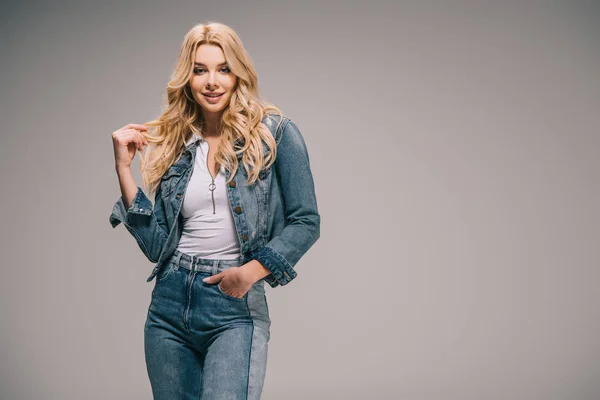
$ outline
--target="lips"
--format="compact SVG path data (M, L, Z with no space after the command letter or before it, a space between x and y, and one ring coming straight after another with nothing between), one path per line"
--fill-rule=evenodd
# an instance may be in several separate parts
M203 94L206 100L209 104L216 104L220 102L224 93L220 93L222 94L217 94L216 96L212 94Z

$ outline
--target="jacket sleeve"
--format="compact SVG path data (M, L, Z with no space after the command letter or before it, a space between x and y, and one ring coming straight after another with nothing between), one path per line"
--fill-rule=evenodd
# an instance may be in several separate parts
M153 263L157 263L162 249L167 240L167 229L166 218L164 212L164 203L161 196L161 188L160 184L155 195L155 202L154 207L139 185L138 190L129 208L126 210L121 196L115 204L109 219L112 227L114 228L122 222L126 228L136 240L140 248L146 257Z
M298 261L320 237L320 216L318 211L314 184L310 166L307 148L302 135L296 124L289 119L283 127L283 132L277 146L277 155L274 163L276 172L283 195L286 225L280 233L256 251L252 258L257 260L272 273L263 279L272 287L287 284L298 275L293 268Z

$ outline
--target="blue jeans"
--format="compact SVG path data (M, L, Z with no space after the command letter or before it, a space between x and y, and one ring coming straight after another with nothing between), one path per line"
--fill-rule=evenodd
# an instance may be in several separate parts
M268 342L270 335L270 320L263 279L257 281L241 299L224 293L216 283L203 283L202 278L218 273L229 267L241 265L241 259L233 260L206 259L188 255L177 250L157 275L144 330L144 341L146 364L154 399L159 400L201 399L206 400L226 399L231 400L241 400L260 399L266 371Z

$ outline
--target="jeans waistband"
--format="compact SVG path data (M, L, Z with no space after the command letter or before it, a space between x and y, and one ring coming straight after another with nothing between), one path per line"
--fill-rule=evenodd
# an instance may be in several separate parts
M192 271L200 271L212 273L214 275L230 267L237 266L241 266L243 263L243 255L235 259L216 259L204 258L197 256L184 253L176 249L169 261L174 264L175 269L182 268Z

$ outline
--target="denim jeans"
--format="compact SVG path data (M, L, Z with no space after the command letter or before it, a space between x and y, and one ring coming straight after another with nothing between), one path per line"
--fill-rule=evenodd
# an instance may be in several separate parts
M236 298L222 291L217 283L205 283L202 279L230 267L242 265L241 259L231 260L207 259L189 255L177 250L157 275L144 330L144 341L146 364L153 394L155 400L166 400L193 399L212 400L221 399L234 400L260 399L266 371L268 342L270 335L270 320L263 279L256 282L242 298Z

